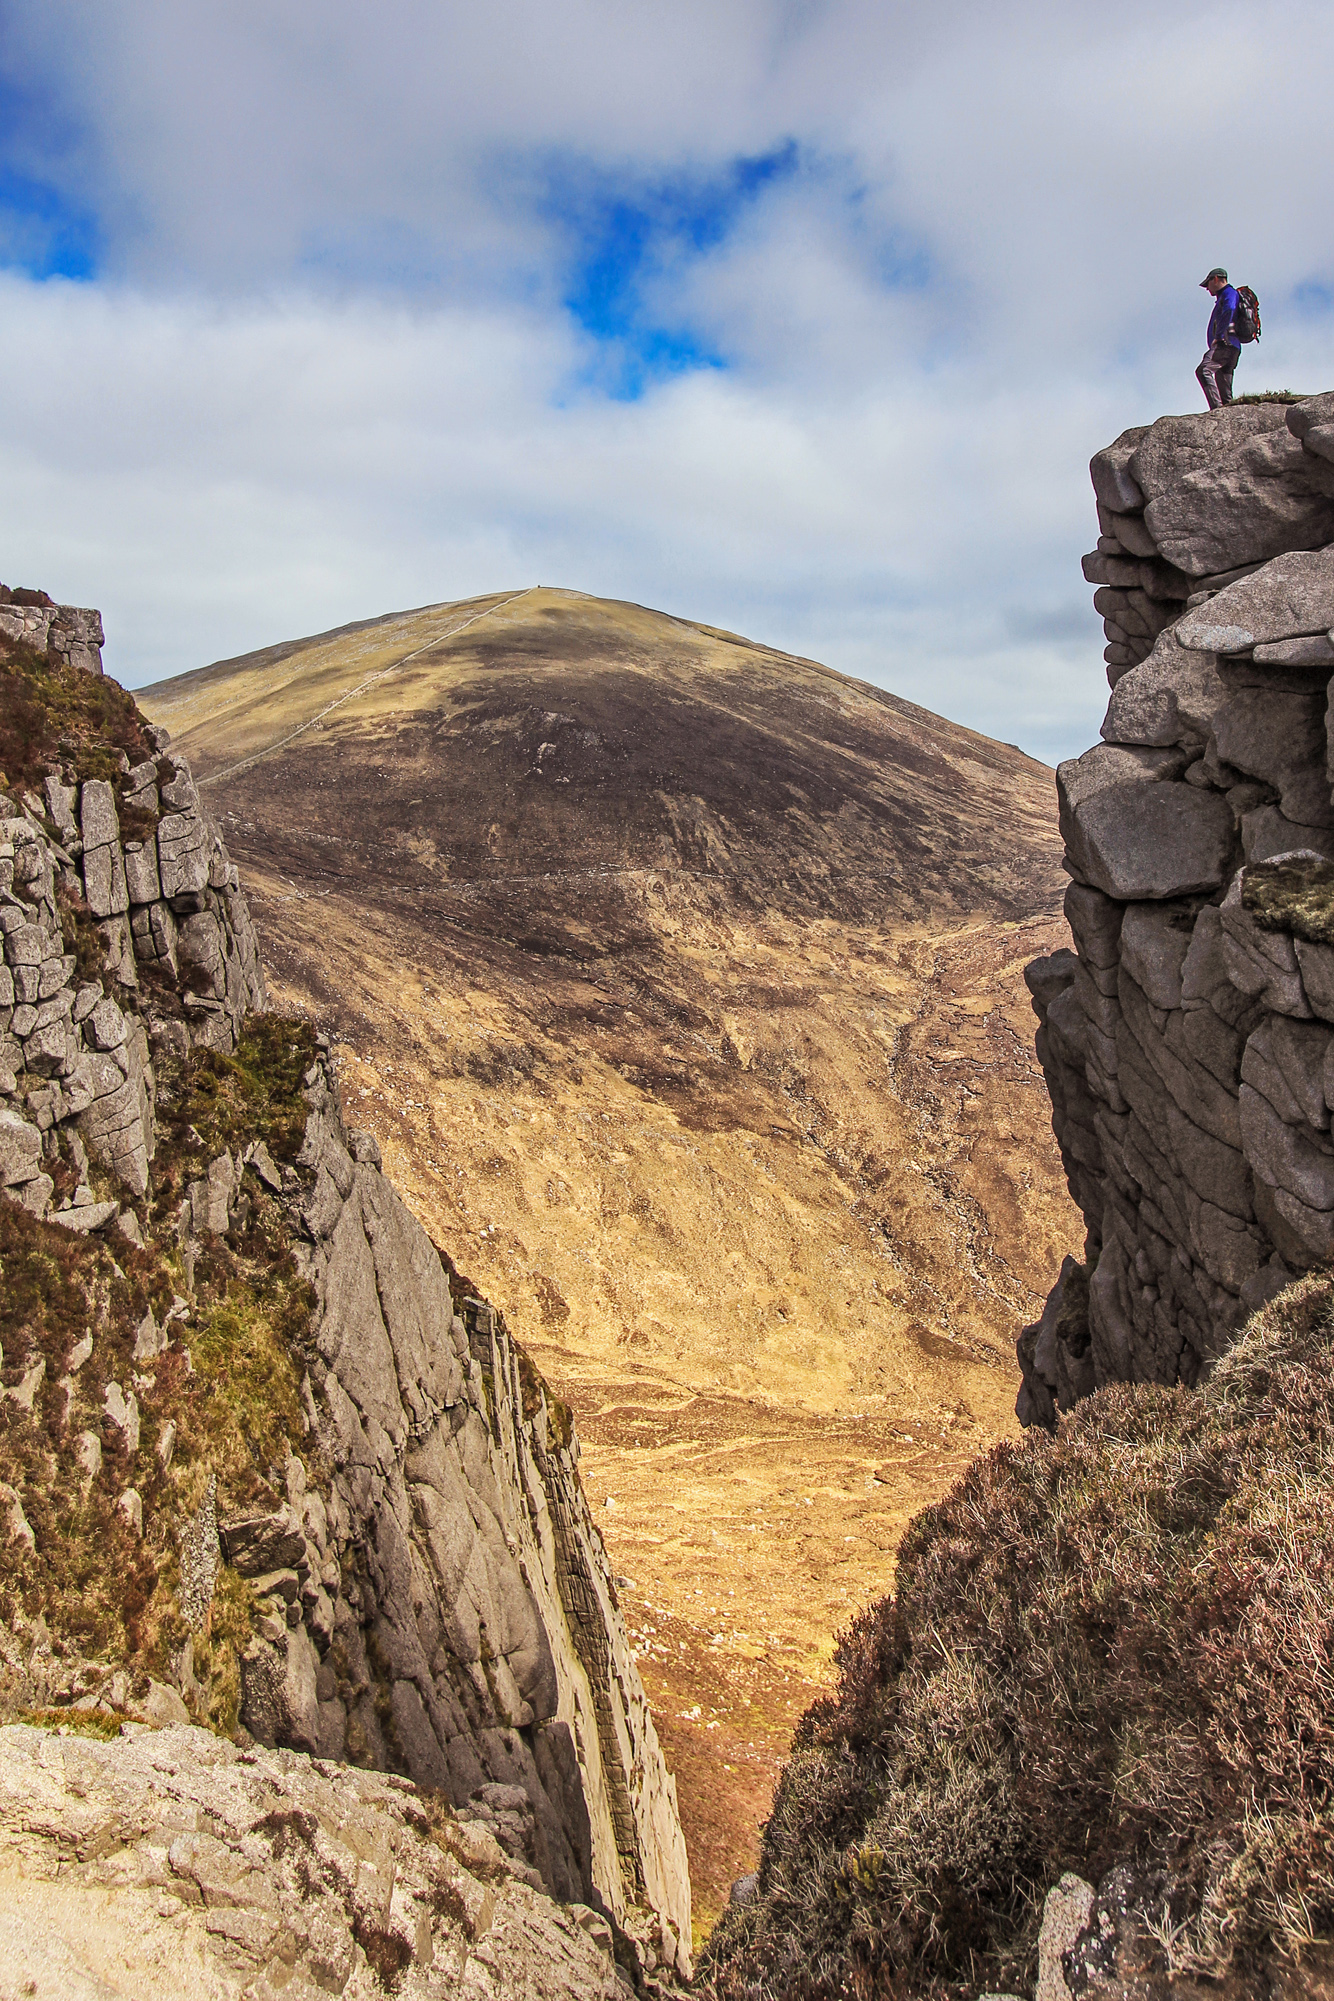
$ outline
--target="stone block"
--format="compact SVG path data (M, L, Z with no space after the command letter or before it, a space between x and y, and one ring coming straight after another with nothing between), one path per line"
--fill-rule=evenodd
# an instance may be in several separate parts
M1334 1210L1334 1147L1310 1129L1287 1124L1265 1097L1244 1081L1240 1091L1241 1124L1247 1159L1255 1175L1276 1191L1285 1190L1309 1209L1326 1214Z
M1069 866L1077 879L1121 902L1159 900L1216 889L1226 880L1234 862L1234 830L1231 812L1223 798L1178 782L1185 760L1178 750L1101 745L1058 767L1058 801Z
M1293 943L1305 997L1313 1013L1325 1021L1334 1022L1334 948L1309 942L1295 937Z
M0 1106L0 1185L12 1187L36 1178L41 1171L42 1136L40 1130L10 1109Z
M108 996L96 1002L84 1020L83 1033L91 1048L107 1052L120 1048L126 1041L128 1032L125 1017L117 1003Z
M120 831L113 786L105 780L86 780L82 785L80 799L80 818L81 834L85 848L97 848L119 844Z
M1161 633L1148 657L1117 680L1100 734L1107 743L1204 748L1215 713L1228 697L1212 655L1189 650L1179 643L1176 627Z
M105 918L127 911L129 903L123 855L119 845L89 848L86 843L82 863L85 893L89 907L97 918Z
M1248 688L1232 693L1215 711L1212 727L1217 757L1231 767L1275 788L1283 816L1293 823L1315 827L1334 827L1334 811L1326 769L1326 698L1323 686L1318 693L1305 694Z
M1297 636L1319 635L1328 648L1328 631L1334 623L1334 547L1281 553L1247 577L1227 586L1205 604L1186 613L1177 629L1180 645L1214 653L1239 654L1260 645L1291 640Z
M198 812L171 812L160 821L156 836L161 893L164 899L172 902L179 897L189 899L198 897L207 886L209 839L208 831Z
M38 1002L52 998L73 978L77 963L75 956L67 954L45 960L40 968L37 995Z
M177 956L183 982L194 993L222 1000L226 992L226 976L223 940L217 918L212 911L206 910L188 916L180 927L177 943Z
M1182 1004L1182 969L1195 932L1196 912L1188 906L1133 903L1126 908L1120 932L1121 963L1152 1005L1161 1009L1179 1009Z
M1135 427L1122 433L1114 443L1095 454L1090 463L1090 475L1098 505L1112 513L1134 515L1145 506L1145 495L1131 468L1134 453L1147 434L1148 427ZM1122 528L1118 523L1115 533L1121 538Z
M130 903L134 905L148 904L159 898L161 893L156 847L154 843L131 842L126 844L123 852L126 884Z
M79 831L74 815L74 807L77 796L77 788L64 783L54 775L50 775L44 780L43 791L48 816L67 846L71 841L79 838Z
M218 1532L226 1561L248 1579L287 1569L304 1572L306 1568L304 1535L289 1513L284 1511L270 1515L245 1517L220 1525Z
M1326 634L1290 639L1255 646L1254 659L1257 665L1334 667L1334 641Z
M1311 1010L1306 998L1292 938L1284 932L1269 931L1259 926L1242 904L1244 871L1237 873L1219 910L1222 957L1230 983L1238 992L1279 1013L1298 1019L1311 1019Z
M196 815L200 809L197 791L188 764L184 758L170 752L168 761L173 765L173 776L160 786L161 797L164 805L174 814Z
M1322 1023L1300 1023L1285 1016L1268 1016L1251 1035L1244 1048L1240 1079L1264 1096L1283 1122L1329 1132L1330 1116L1323 1089L1324 1068L1334 1045L1334 1031Z
M1208 578L1288 552L1321 549L1334 540L1334 507L1326 474L1287 428L1282 405L1234 405L1225 410L1160 419L1148 429L1131 454L1128 470L1146 495L1144 522L1162 556L1191 577Z
M1302 826L1288 819L1273 805L1261 805L1242 813L1240 824L1243 857L1248 864L1300 852L1310 852L1334 860L1334 828L1327 826Z
M38 966L49 953L49 935L43 926L31 923L21 923L6 933L4 941L5 960L12 969L21 966Z
M119 1204L114 1200L101 1203L87 1203L67 1209L59 1209L50 1212L48 1219L77 1234L88 1235L104 1227L116 1219L119 1213Z

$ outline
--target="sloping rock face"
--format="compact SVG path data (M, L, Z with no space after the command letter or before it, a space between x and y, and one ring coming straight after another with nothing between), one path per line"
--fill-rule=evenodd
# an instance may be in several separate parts
M633 1989L616 1968L611 1931L599 1913L577 1903L564 1909L531 1887L482 1824L459 1824L435 1813L402 1778L317 1763L289 1752L244 1751L199 1729L131 1727L133 1737L108 1744L24 1727L0 1729L0 1956L7 1994L134 1995L140 2001L260 2001L280 1993L304 2001L326 1994L432 2001L463 1995L521 2001L610 2001Z
M1108 621L1110 701L1100 744L1058 770L1058 796L1070 883L1065 905L1076 948L1033 963L1026 973L1041 1026L1037 1041L1069 1184L1088 1225L1084 1264L1068 1259L1040 1322L1022 1336L1020 1418L1047 1424L1088 1390L1111 1381L1195 1382L1203 1365L1231 1342L1248 1313L1297 1275L1334 1256L1334 1061L1334 802L1329 724L1334 651L1334 395L1168 419L1125 435L1091 461L1102 537L1084 565ZM1171 590L1136 627L1148 573L1172 566Z
M85 739L0 806L0 1185L13 1206L0 1215L0 1689L9 1712L138 1715L160 1724L206 1719L241 1743L304 1754L249 1769L347 1789L388 1812L393 1788L337 1778L344 1762L426 1790L449 1825L487 1829L531 1891L602 1912L592 1930L627 1953L638 1983L689 1971L690 1887L677 1809L602 1545L581 1488L574 1430L494 1310L460 1278L382 1175L375 1142L345 1128L328 1040L267 1015L264 978L238 873L182 759L126 705L116 726L154 751L139 764ZM555 1910L533 1928L519 1901L515 1968L478 1947L471 1985L494 1994L615 1991L615 1975L593 1951L585 1985ZM191 1733L179 1753L196 1789L239 1779L235 1747ZM316 1988L353 1993L359 1917L331 1914L339 1979L306 1969ZM96 1751L97 1785L164 1789L115 1746ZM257 1881L255 1923L231 1940L245 1965L252 1932L272 1944L283 1894ZM79 1847L74 1783L41 1838ZM239 1818L208 1835L264 1874ZM440 1912L403 1920L428 1965ZM50 1772L74 1755L24 1741L22 1757ZM309 1833L339 1806L332 1798L290 1810ZM459 1992L436 1973L412 1992ZM218 1974L200 1993L241 1991ZM550 1947L553 1985L542 1986L539 1961ZM22 1760L0 1776L22 1792Z
M327 1495L293 1499L287 1517L224 1526L224 1542L236 1566L251 1577L295 1566L302 1585L302 1616L257 1636L245 1661L242 1718L257 1737L408 1774L483 1813L517 1816L523 1850L554 1895L583 1902L596 1895L625 1923L637 1907L657 1916L654 1948L671 1964L686 1964L690 1944L688 1871L673 1782L667 1774L602 1545L577 1476L578 1441L492 1306L467 1298L457 1314L440 1254L381 1173L375 1142L347 1132L328 1064L321 1064L306 1093L312 1109L300 1160L316 1177L300 1204L305 1243L298 1257L317 1299L307 1390L315 1430L335 1471ZM312 1599L305 1578L325 1584Z

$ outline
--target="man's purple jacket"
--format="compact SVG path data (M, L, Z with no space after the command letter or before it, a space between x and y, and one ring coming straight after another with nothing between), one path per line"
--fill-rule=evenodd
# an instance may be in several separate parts
M1208 328L1207 343L1210 347L1221 341L1238 348L1241 344L1234 331L1233 322L1239 303L1237 290L1229 284L1224 286L1216 296Z

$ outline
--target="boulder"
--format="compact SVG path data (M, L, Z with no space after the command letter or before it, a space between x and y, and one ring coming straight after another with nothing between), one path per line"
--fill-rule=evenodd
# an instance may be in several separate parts
M157 1683L143 1708L154 1724L109 1742L15 1725L0 1731L0 1834L13 1864L0 1917L0 1957L12 1992L90 1996L117 1991L143 2001L177 2001L184 1995L231 2001L262 1994L397 1993L403 2001L458 1994L510 2001L621 2001L628 1991L602 1934L531 1886L529 1875L479 1822L425 1809L397 1773L358 1770L230 1742L181 1723L177 1698Z
M42 1135L39 1129L8 1108L0 1106L0 1186L13 1187L32 1180L41 1173Z
M1179 627L1171 627L1160 635L1147 659L1118 679L1100 733L1106 743L1203 749L1215 714L1228 695L1211 653L1191 650L1179 641Z
M1245 578L1226 587L1193 611L1188 610L1175 629L1181 646L1225 654L1245 653L1258 645L1291 640L1302 635L1318 635L1323 643L1317 665L1333 654L1327 635L1334 622L1334 548L1281 554Z
M1177 782L1185 761L1181 753L1162 749L1103 745L1061 765L1057 773L1060 822L1069 867L1077 879L1122 902L1156 900L1215 890L1226 880L1234 861L1234 823L1227 802L1216 794Z
M1286 932L1268 930L1258 924L1242 903L1244 872L1240 872L1230 885L1219 911L1223 960L1230 983L1238 992L1276 1012L1297 1019L1310 1019L1312 1012L1304 992L1293 940Z
M1182 1004L1182 971L1193 938L1196 918L1192 907L1168 904L1137 903L1126 908L1120 935L1120 962L1152 1005L1163 1010L1178 1010Z
M86 849L108 846L119 841L119 824L115 802L115 790L109 782L102 780L86 780L81 788L80 805L80 824L82 840Z
M1329 859L1334 859L1334 828L1327 826L1310 826L1287 819L1276 807L1264 805L1241 814L1241 832L1243 855L1247 864L1270 860L1299 851L1313 852Z
M1097 501L1110 512L1133 515L1144 508L1146 496L1131 469L1134 453L1146 436L1148 427L1136 427L1123 432L1114 443L1095 454L1090 463L1090 475Z
M1219 411L1159 419L1136 444L1127 469L1145 495L1144 522L1162 556L1193 578L1209 577L1294 550L1319 549L1334 540L1334 486L1330 467L1306 452L1286 424L1284 405L1235 405Z

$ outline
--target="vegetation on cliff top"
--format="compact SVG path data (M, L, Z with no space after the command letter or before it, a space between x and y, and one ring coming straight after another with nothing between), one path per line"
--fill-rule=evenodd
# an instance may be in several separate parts
M51 764L65 765L81 778L107 779L119 788L122 755L133 765L153 756L144 720L131 696L111 677L89 673L0 634L0 788L39 787Z
M765 1834L757 1900L725 1914L709 1946L703 1974L717 1998L948 1995L1031 1984L1043 1894L1066 1868L1095 1881L1118 1861L1162 1877L1167 1963L1209 1975L1244 1970L1275 1951L1289 1958L1334 1928L1334 1388L1334 1279L1309 1276L1269 1305L1199 1389L1115 1386L1084 1400L1051 1437L1033 1433L978 1460L945 1501L917 1518L901 1545L896 1594L861 1613L839 1641L837 1690L805 1716Z

